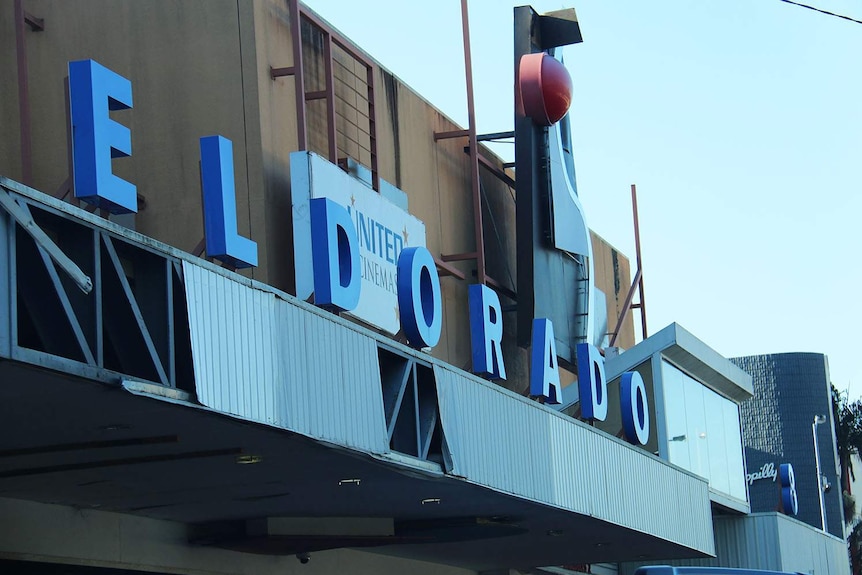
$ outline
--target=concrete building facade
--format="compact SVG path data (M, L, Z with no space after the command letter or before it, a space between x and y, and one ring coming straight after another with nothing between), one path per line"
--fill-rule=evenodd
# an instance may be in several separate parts
M0 5L0 71L16 81L0 84L0 517L0 559L4 574L117 575L139 572L209 575L355 572L464 574L511 571L617 573L638 562L706 560L723 553L716 543L716 516L749 520L737 406L751 395L751 377L674 323L636 346L631 314L610 334L626 307L633 274L626 257L589 230L581 253L553 246L569 229L543 229L555 204L544 193L575 186L562 127L533 127L538 150L557 172L519 174L541 184L518 199L516 175L486 148L296 0L17 1ZM114 142L108 172L134 186L135 215L110 213L108 200L79 183L84 124L75 115L81 95L70 61L132 90L126 102L114 93L98 103L118 135L128 128L130 147ZM219 155L221 231L245 248L254 245L255 266L231 253L211 253L207 183L213 160L200 138L221 135ZM529 51L540 52L581 37L573 11L540 15L520 9ZM470 289L478 284L499 301L480 325L501 330L491 369L480 370ZM537 343L522 340L533 324L533 283L566 319ZM358 304L323 303L324 291L350 287L356 274L382 290L365 313ZM834 539L816 540L825 551L804 568L817 573L841 573ZM701 408L681 432L674 431L689 405L677 405L672 386L693 392ZM551 273L520 289L525 252ZM436 324L440 337L419 344L408 327L411 310L423 338ZM410 250L431 262L402 270L400 255ZM527 239L518 212L525 203L536 209ZM605 406L607 417L585 416L587 401ZM603 367L608 386L581 387ZM588 342L596 354L582 360L573 350ZM514 123L524 125L525 110L516 108ZM784 569L803 565L798 558L778 564ZM506 377L488 373L505 362Z

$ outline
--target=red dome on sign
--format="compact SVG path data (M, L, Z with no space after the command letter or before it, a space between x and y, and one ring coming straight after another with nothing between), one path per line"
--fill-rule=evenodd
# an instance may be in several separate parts
M561 62L545 53L535 53L522 56L519 66L519 87L525 115L529 116L534 122L540 125L549 126L557 122L565 116L571 104L572 98L572 82L568 71Z

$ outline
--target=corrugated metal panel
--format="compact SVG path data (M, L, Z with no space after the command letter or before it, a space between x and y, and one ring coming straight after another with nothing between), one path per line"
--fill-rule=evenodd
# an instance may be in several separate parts
M666 564L681 566L729 567L805 573L815 575L850 575L850 566L845 542L836 537L824 534L808 525L779 513L762 513L745 516L715 518L716 557L709 559L695 559L680 561L659 561ZM641 563L627 563L622 566L621 573L631 575Z
M253 288L188 262L183 262L198 401L210 408L254 421L271 425L337 444L378 454L388 452L388 437L386 432L375 340L265 291Z
M850 575L850 568L846 543L842 540L834 536L825 535L819 530L801 522L784 516L780 516L779 520L775 522L781 549L782 568L786 571L798 571L804 573L839 575Z
M441 420L452 460L451 473L488 487L639 530L708 553L713 553L712 521L707 483L641 451L610 438L605 434L482 380L435 365Z

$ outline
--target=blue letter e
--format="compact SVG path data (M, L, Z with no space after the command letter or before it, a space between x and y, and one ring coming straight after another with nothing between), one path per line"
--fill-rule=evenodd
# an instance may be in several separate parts
M309 200L312 240L312 251L315 305L332 307L347 311L354 309L359 301L361 287L359 245L355 227L346 209L328 198L314 198Z
M137 212L136 186L112 174L111 158L125 157L131 155L131 136L128 128L110 119L108 110L121 110L132 108L132 93L130 81L92 60L69 62L69 85L71 109L73 170L75 197L116 214Z
M239 236L237 232L237 222L232 145L231 141L221 136L200 137L201 168L206 246L206 255L231 264L237 268L255 267L258 263L257 244L249 239Z

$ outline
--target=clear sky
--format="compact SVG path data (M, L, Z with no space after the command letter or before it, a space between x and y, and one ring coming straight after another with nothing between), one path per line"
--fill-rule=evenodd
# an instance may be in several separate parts
M648 324L650 334L675 321L726 357L803 350L828 354L833 383L853 399L862 397L862 371L858 347L862 313L855 289L861 286L858 221L862 206L862 26L775 0L537 0L531 4L539 12L575 7L585 42L566 49L565 58L575 86L571 114L578 187L590 227L635 261L629 185L637 183ZM441 0L436 2L307 0L308 5L453 120L466 127L467 115L459 0ZM513 130L512 7L524 3L507 0L469 0L477 124L480 133ZM862 20L862 4L855 0L809 0L809 4ZM514 145L501 143L495 150L508 161L514 158Z

